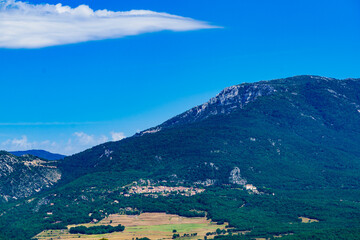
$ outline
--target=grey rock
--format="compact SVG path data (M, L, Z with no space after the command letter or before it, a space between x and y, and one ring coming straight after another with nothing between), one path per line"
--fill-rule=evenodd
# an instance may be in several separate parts
M30 155L26 155L19 157L3 151L0 154L0 198L4 201L8 201L12 199L16 199L28 197L43 190L51 187L61 179L61 172L57 167L57 161L49 161Z
M236 184L240 185L245 186L247 182L247 180L241 177L240 170L238 167L236 167L230 172L229 181L232 184Z

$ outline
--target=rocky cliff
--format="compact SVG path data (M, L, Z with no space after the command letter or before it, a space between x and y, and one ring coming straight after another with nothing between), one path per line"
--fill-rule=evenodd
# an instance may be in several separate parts
M18 157L7 152L2 151L0 154L0 198L5 201L8 201L12 199L16 199L30 196L35 193L52 186L61 179L61 173L57 166L57 162L45 160L31 155L25 155Z

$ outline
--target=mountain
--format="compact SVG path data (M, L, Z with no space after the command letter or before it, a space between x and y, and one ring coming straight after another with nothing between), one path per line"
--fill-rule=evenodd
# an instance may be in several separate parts
M291 90L294 92L290 93L295 96L285 96L290 100L296 96L297 94L301 94L305 97L309 97L309 94L314 93L314 97L321 93L316 91L325 91L324 96L328 95L332 95L331 98L346 98L346 95L336 95L339 94L330 88L335 88L341 92L346 91L346 84L349 87L358 81L357 79L347 79L343 81L325 77L315 76L297 76L294 77L269 81L262 81L254 83L246 83L229 87L224 89L216 96L212 98L207 102L201 105L195 107L166 121L160 125L141 132L139 134L153 133L165 128L201 121L215 115L227 115L244 108L249 104L262 97L269 97L270 95L283 96ZM307 104L315 105L321 104L320 102L316 102L317 99L313 99L313 102L306 102L302 103L304 108ZM355 105L357 111L360 107L353 102L349 103Z
M120 171L131 170L140 170L148 173L149 177L161 180L168 180L176 176L177 180L191 184L210 182L228 183L231 172L238 168L241 172L240 176L256 186L262 186L285 189L297 189L333 187L358 187L360 178L357 172L360 166L360 148L360 130L356 127L360 121L360 81L355 79L338 80L331 78L312 76L298 76L292 78L243 84L227 88L209 101L169 120L160 125L142 132L133 137L117 142L106 143L64 159L60 167L64 169L64 177L69 179L93 172L111 169Z
M54 185L61 177L61 173L57 168L55 163L30 155L23 155L19 157L4 151L0 151L0 197L2 201L6 201L28 197L44 189L47 189Z
M306 75L268 81L242 84L226 88L208 102L187 111L159 125L117 142L108 142L56 162L56 169L61 172L61 179L51 188L33 195L27 199L0 204L0 239L29 239L44 229L61 229L70 224L83 223L98 220L127 208L148 212L164 212L188 216L206 216L216 222L226 222L238 231L248 231L244 238L229 237L224 239L245 239L282 237L279 239L360 239L360 207L358 198L360 194L360 111L360 79L338 79ZM141 186L156 187L174 187L194 189L192 195L149 193L145 194L130 190ZM299 217L315 218L318 223L302 224Z
M200 121L205 119L211 116L218 115L229 114L238 109L242 109L248 104L256 100L258 97L271 95L276 92L276 90L273 85L266 82L258 82L260 83L245 84L237 85L226 88L222 91L215 97L211 98L208 102L193 108L167 121L160 125L141 132L138 134L142 135L148 133L153 133L161 130L162 129L167 128L178 125L191 123Z
M60 160L67 156L59 154L49 152L44 150L38 150L32 149L34 150L18 151L10 151L10 153L16 156L29 155L37 156L38 157L49 160Z

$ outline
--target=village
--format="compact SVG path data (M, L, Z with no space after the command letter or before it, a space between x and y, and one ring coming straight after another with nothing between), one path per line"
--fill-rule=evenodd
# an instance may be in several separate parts
M121 193L126 197L130 197L131 195L138 194L143 194L144 196L148 196L156 198L159 196L168 196L176 194L174 195L192 196L201 193L205 191L205 189L190 187L178 186L174 187L164 186L158 186L152 185L149 180L148 185L138 185L135 181L132 186L129 188L127 192Z

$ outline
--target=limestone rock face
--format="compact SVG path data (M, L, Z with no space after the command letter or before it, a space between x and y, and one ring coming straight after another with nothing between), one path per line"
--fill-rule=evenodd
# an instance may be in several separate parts
M275 87L270 84L266 82L257 82L259 83L243 84L237 85L225 88L219 94L212 98L207 102L201 105L195 107L175 117L170 119L159 126L154 127L139 133L141 135L150 133L154 133L173 126L185 124L200 121L214 115L223 114L229 114L236 110L245 108L244 107L248 104L254 101L258 98L262 96L270 95L276 92Z
M230 173L229 182L232 184L236 184L240 185L245 186L247 182L247 180L241 177L240 170L238 167L235 167Z
M61 172L57 167L57 162L40 159L31 155L25 155L18 157L6 152L0 152L0 199L4 201L8 201L12 199L16 199L28 197L35 193L52 186L61 179Z

